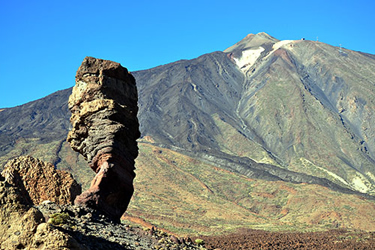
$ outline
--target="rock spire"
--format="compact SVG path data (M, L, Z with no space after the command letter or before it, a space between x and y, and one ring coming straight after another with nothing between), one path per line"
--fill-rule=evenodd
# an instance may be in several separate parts
M135 79L127 70L118 63L91 57L86 57L76 73L76 84L69 99L69 108L72 112L71 119L72 129L69 133L67 139L73 149L83 155L96 174L89 189L76 198L75 203L100 210L110 216L115 220L119 220L127 207L134 190L133 185L135 159L139 153L136 140L140 135L137 115L138 109L137 105L138 97Z

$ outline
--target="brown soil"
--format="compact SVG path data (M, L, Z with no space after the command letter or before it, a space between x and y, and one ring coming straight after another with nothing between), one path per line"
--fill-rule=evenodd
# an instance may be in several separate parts
M237 233L223 236L203 236L199 238L204 240L206 249L234 250L237 249L289 249L330 249L349 249L375 249L375 232L364 232L340 230L332 230L323 232L305 233L289 233L269 232L265 231L244 229Z

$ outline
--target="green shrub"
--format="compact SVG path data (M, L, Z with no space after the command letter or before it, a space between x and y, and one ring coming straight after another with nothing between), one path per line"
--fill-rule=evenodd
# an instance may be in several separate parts
M56 213L51 215L48 221L48 223L55 225L57 225L66 224L68 220L69 216L67 213Z
M195 242L198 246L204 245L204 241L201 239L196 239Z

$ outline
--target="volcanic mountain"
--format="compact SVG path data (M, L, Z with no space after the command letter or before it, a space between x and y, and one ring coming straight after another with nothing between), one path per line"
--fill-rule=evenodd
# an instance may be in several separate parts
M300 40L296 41L280 41L264 33L249 36L223 52L214 52L189 61L181 61L144 71L134 73L140 85L140 116L142 135L151 137L156 143L188 152L203 158L225 159L223 166L242 173L250 177L301 182L320 182L311 176L326 179L347 188L370 194L374 192L375 157L374 120L373 116L375 91L375 62L373 56L348 50L342 51L324 43ZM228 162L237 162L236 166L228 167Z
M142 137L139 141L140 154L137 161L136 191L125 218L133 221L156 224L172 231L183 228L182 232L205 232L220 231L241 227L272 225L266 228L347 227L375 230L375 223L368 223L374 215L375 179L375 119L373 115L375 108L375 55L335 47L321 42L304 40L279 40L264 33L249 35L239 42L225 50L206 54L191 60L183 60L132 73L136 80L139 93L139 120ZM70 126L67 105L71 89L66 89L39 100L0 111L0 158L2 166L8 159L21 155L29 154L55 164L58 168L71 171L80 184L87 185L93 174L83 168L84 161L72 151L65 141Z

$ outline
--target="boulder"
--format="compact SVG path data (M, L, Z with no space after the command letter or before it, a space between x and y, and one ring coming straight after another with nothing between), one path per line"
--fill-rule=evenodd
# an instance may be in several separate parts
M21 156L7 162L2 173L2 175L8 183L20 188L20 191L23 197L29 204L38 205L45 200L49 200L58 204L73 204L75 197L81 193L81 187L74 179L70 173L64 171L56 170L52 164L44 162L30 156Z
M68 203L73 200L75 196L71 193L77 193L76 188L80 189L77 183L72 179L70 175L61 171L56 171L51 164L46 163L28 156L14 159L8 162L0 178L0 249L77 249L87 250L87 248L79 244L68 234L58 230L45 223L45 216L35 205L39 204L40 200L47 199L54 200L60 203Z
M67 139L73 149L83 155L91 168L95 171L96 175L92 181L90 188L76 198L75 204L87 206L102 211L115 220L119 221L127 206L134 191L133 184L135 159L139 153L136 140L140 137L139 126L137 116L138 108L137 104L138 98L135 79L127 70L118 63L91 57L86 57L76 73L76 82L69 100L68 106L72 113L71 118L72 127Z

